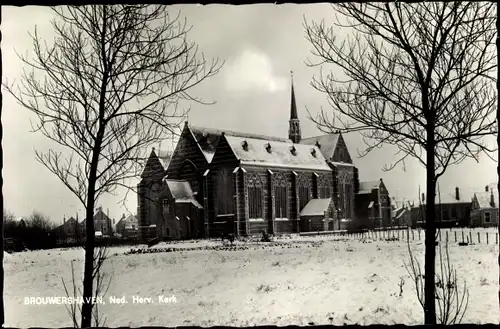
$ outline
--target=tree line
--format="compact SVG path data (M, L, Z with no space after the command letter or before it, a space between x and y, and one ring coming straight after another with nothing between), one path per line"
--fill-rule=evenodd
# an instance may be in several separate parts
M4 236L6 240L6 248L9 252L11 248L15 251L20 251L26 249L30 250L45 249L53 247L56 245L56 237L53 231L57 226L50 218L38 211L34 211L28 218L16 219L14 213L4 209L3 214Z

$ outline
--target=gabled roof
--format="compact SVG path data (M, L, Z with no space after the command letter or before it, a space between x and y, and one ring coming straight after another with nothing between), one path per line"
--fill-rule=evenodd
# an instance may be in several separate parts
M197 208L201 209L203 208L197 201L189 183L189 182L182 180L173 180L165 179L172 196L176 203L190 203L197 207Z
M165 169L159 159L156 153L155 154L155 149L153 148L147 161L143 171L141 175L141 178L143 178L157 175L159 173L163 175L165 171Z
M76 219L73 217L69 217L71 218L67 219L61 224L53 229L53 230L57 230L67 226L71 226L73 225L80 224L82 223L78 223Z
M499 199L497 198L499 197L497 189L491 189L491 186L490 189L487 193L486 191L482 192L477 192L475 193L475 197L477 201L480 208L481 209L498 208ZM491 200L491 195L493 191L494 205L494 207L492 207Z
M97 216L101 216L101 219L104 220L109 220L109 218L103 210L102 207L98 207L100 208L97 208L94 214L94 219L95 221Z
M340 134L327 134L325 135L313 137L302 139L300 143L307 145L314 145L319 144L319 148L324 157L328 160L332 160L339 138Z
M323 171L332 171L318 148L314 146L295 144L291 140L283 141L268 140L260 138L253 138L238 136L225 135L225 138L230 146L235 156L240 162L241 165L264 166L269 167L290 168L316 170ZM270 146L270 150L266 149Z
M133 223L138 223L138 220L136 216L132 214L130 214L126 217L123 217L112 226L115 228L119 225L124 224L122 225L128 226L132 224Z
M372 191L372 189L378 189L380 185L381 182L379 180L377 181L370 181L360 182L359 185L359 190L358 194L362 194L371 193Z
M223 133L227 136L235 136L240 137L262 139L274 141L290 141L289 139L253 134L223 130L193 126L188 124L188 128L189 128L195 140L199 146L209 164L212 160L215 153L215 150L221 138Z
M328 209L331 203L333 202L331 198L326 198L322 199L311 199L306 205L300 212L299 216L323 216Z

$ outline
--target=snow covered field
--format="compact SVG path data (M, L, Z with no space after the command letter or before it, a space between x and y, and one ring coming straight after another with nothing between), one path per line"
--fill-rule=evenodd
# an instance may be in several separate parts
M387 242L336 237L297 237L279 240L283 245L264 248L258 243L246 243L247 250L229 251L202 250L124 255L131 247L111 248L109 260L105 264L105 271L112 276L112 282L99 310L107 317L105 325L113 327L155 325L169 326L192 325L210 326L215 325L243 326L272 324L283 325L330 324L392 324L396 323L413 324L423 323L423 314L403 263L407 258L406 242L400 241ZM65 296L62 279L69 283L71 276L71 260L80 276L83 268L83 251L75 249L65 250L55 250L5 254L5 292L6 326L23 327L37 326L48 327L72 326L65 305L25 305L25 297ZM461 247L452 241L450 245L450 255L461 279L466 277L470 292L469 309L464 319L466 323L497 323L500 317L497 298L498 267L497 263L498 247L493 239L489 244L484 243ZM222 245L219 240L154 246L160 248L170 247L183 248ZM423 241L412 241L411 245L416 256L423 260ZM108 300L110 296L126 298L127 304L113 304ZM152 298L151 302L134 303L134 296ZM404 277L403 296L399 297L399 277ZM171 295L175 296L176 304L167 300ZM160 295L168 302L160 302Z

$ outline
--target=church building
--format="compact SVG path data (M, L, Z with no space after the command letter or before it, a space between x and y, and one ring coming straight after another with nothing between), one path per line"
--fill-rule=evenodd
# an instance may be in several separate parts
M177 239L218 237L222 232L242 236L259 234L263 231L273 234L339 229L342 222L350 222L354 219L355 207L355 196L359 188L358 170L354 165L345 142L341 134L328 134L303 139L298 117L294 89L292 81L288 138L196 127L186 122L173 154L167 159L153 149L143 171L138 188L138 217L140 238L147 239L152 237ZM315 215L319 220L319 224L314 222Z

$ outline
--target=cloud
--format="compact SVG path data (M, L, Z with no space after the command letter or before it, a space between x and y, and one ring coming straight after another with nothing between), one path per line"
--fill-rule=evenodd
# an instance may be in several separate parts
M245 50L237 57L227 63L223 69L226 89L233 92L262 92L271 93L287 90L289 81L285 78L281 77L273 72L273 65L271 59L263 52L252 50Z

